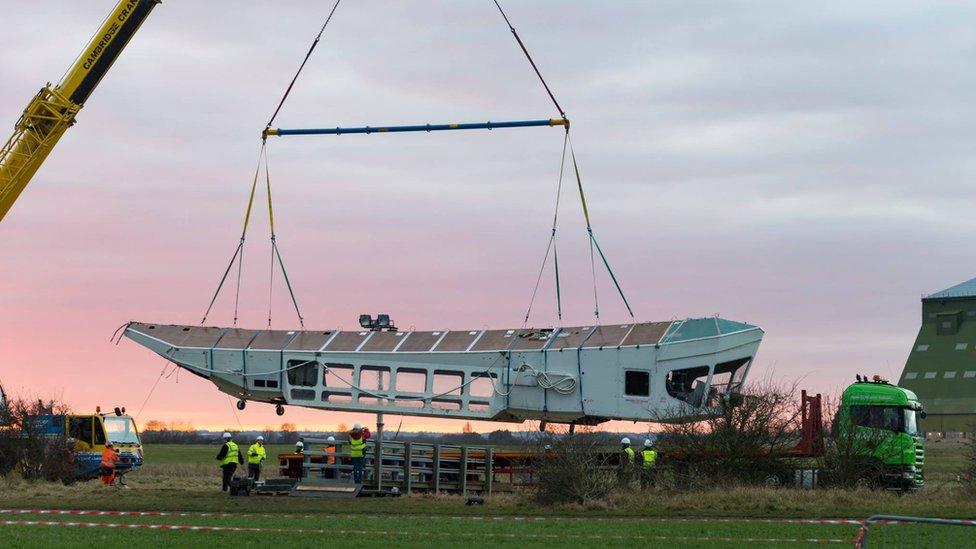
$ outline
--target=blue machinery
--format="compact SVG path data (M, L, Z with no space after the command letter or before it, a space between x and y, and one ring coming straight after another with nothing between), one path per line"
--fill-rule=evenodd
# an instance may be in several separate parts
M452 130L487 129L549 126L564 126L568 132L569 126L569 120L565 118L553 118L549 119L472 123L434 124L372 127L368 126L363 127L309 128L296 129L268 128L263 131L263 137L272 136L303 135L330 135L384 133L419 132L426 132Z

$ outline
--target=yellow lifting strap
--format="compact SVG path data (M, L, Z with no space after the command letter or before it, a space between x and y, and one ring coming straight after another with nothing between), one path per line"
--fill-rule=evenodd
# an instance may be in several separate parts
M240 239L237 247L217 287L201 321L201 325L205 323L226 280L236 261L238 265L237 287L235 300L234 321L235 327L238 319L238 311L241 277L242 273L244 244L253 206L257 183L265 150L266 144L263 142L250 192Z
M569 131L567 128L567 139L570 143L570 151L577 183L586 224L588 230L591 230L591 224L585 195L582 184L578 165L569 135Z
M246 235L256 190L256 186L260 172L261 162L265 159L266 151L266 142L262 142L262 146L257 167L254 176L247 206L242 233L242 241Z
M273 240L275 235L274 218L270 177L268 166L268 160L266 146L266 142L263 142L262 147L262 153L264 156L266 180L267 198L267 202L269 217L269 222L270 232Z
M303 319L289 278L276 242L273 207L266 141L262 141L262 145L257 166L250 191L240 239L237 247L223 275L202 319L201 324L205 323L226 280L235 263L238 267L234 314L234 326L238 319L240 290L242 274L244 246L255 199L257 182L260 176L262 161L264 164L269 220L272 249L272 278L275 261L279 265L282 271L283 277L301 326L304 327ZM270 316L270 295L269 298L269 326L271 321Z

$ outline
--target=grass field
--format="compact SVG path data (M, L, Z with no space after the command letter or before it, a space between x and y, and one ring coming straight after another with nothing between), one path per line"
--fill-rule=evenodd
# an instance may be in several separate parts
M146 466L129 477L129 489L106 488L94 481L67 486L0 478L0 530L8 546L101 546L120 543L126 546L228 544L251 546L272 544L299 547L327 544L343 546L377 542L396 547L451 546L473 543L523 547L594 544L616 547L637 544L677 547L713 547L849 545L859 529L856 523L817 523L808 519L834 518L859 519L876 513L972 518L976 502L966 497L953 480L963 459L962 445L951 442L930 443L927 458L929 482L924 492L902 496L863 491L740 488L683 493L620 493L607 501L542 509L524 498L503 494L494 495L485 506L468 507L459 496L412 495L408 497L346 500L277 497L230 497L220 491L215 446L150 445L146 449ZM887 547L940 545L950 547L973 546L976 529L955 527L925 528L909 525L875 526L871 538ZM111 510L156 512L151 515L65 515L16 511L21 510ZM272 464L278 452L290 450L291 446L269 446ZM182 527L202 527L211 529L186 530Z

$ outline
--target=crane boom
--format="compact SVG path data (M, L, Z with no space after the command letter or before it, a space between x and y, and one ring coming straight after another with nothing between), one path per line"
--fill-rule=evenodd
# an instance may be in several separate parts
M75 116L154 7L161 0L120 0L110 15L60 83L53 88L49 82L33 98L16 124L13 134L0 150L0 222L64 133L75 122Z

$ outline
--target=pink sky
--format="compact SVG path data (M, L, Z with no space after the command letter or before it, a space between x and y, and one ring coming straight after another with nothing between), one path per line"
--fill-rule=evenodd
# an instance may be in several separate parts
M858 372L897 376L919 325L919 296L973 276L966 236L972 232L972 77L961 59L971 59L973 10L948 3L897 3L880 13L868 3L833 8L768 4L702 9L691 4L511 4L509 12L571 118L595 228L641 321L717 314L762 326L767 333L752 375L799 379L811 391L837 392ZM163 367L163 361L126 340L114 347L108 338L125 321L197 323L238 238L261 129L328 9L323 3L169 2L160 4L0 227L0 381L14 394L61 397L79 411L122 404L137 412ZM424 330L519 326L549 234L561 136L555 128L460 134L279 138L270 143L279 242L309 327L354 327L360 312L389 312L400 325ZM278 121L281 127L431 123L549 117L556 114L491 4L369 2L342 6ZM0 124L10 128L39 86L57 79L115 2L20 3L6 7L0 35ZM235 427L238 420L227 397L186 372L162 381L137 419L185 420L201 427ZM565 193L559 247L567 326L592 322L588 256L577 198ZM268 245L266 219L257 216L246 257L241 324L264 327L267 310ZM244 426L279 425L283 420L314 429L373 418L293 408L281 419L267 405L252 405L238 417ZM603 320L619 323L628 319L604 276L600 281ZM275 290L275 327L294 328L295 320L280 284ZM405 418L403 429L461 430L460 422ZM555 323L551 282L536 307L536 325ZM232 294L225 293L211 321L224 324L232 318Z

